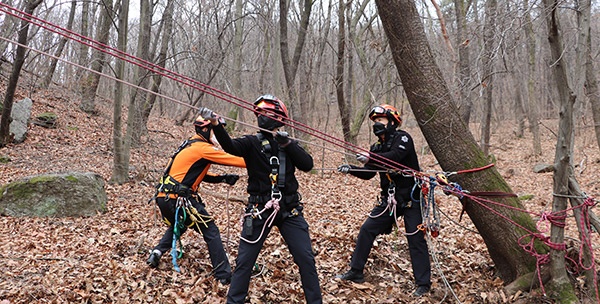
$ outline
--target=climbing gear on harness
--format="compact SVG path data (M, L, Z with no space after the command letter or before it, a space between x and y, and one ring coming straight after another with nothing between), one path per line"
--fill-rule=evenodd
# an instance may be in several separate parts
M170 176L169 173L175 158L181 151L190 145L196 142L203 141L200 139L187 139L180 144L180 145L172 155L167 166L164 171L163 174L155 188L156 188L155 194L149 199L148 203L156 199L157 195L162 192L167 194L166 198L170 198L169 194L173 194L186 197L192 195L191 189L188 187L180 183Z

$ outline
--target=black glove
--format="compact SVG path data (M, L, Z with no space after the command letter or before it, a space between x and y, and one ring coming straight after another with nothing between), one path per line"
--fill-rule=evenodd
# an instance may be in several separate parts
M338 172L346 174L347 172L348 174L351 169L351 166L347 164L342 164L344 165L340 165L337 169Z
M225 174L220 176L223 178L222 182L233 186L238 180L239 179L239 175L233 174Z
M287 146L291 141L287 132L283 131L277 131L275 135L275 139L280 146L281 147L283 148Z

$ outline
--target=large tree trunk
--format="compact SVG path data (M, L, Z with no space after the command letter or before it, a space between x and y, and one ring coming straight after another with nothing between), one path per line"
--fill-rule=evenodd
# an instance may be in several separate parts
M423 25L414 2L410 0L376 0L382 22L389 41L396 66L413 112L432 151L444 171L455 171L481 167L488 164L488 160L479 147L476 141L459 114L441 72L436 64L425 34ZM465 210L479 231L487 246L490 256L495 263L500 277L506 282L511 282L520 276L535 271L535 259L519 246L518 239L526 233L506 218L531 231L536 231L534 221L527 215L509 208L489 204L483 205L471 200L465 200ZM471 192L489 191L513 193L509 186L495 168L486 170L453 176L453 180ZM499 203L518 208L524 208L517 198L496 199Z
M0 120L0 147L3 147L10 142L10 132L11 114L14 101L14 95L16 91L21 70L25 60L26 47L28 38L29 24L29 19L26 15L24 19L21 20L18 34L18 41L19 45L17 47L15 59L4 97L1 119ZM25 13L31 15L35 9L43 0L29 0L25 6Z
M548 38L551 54L552 70L558 91L560 106L560 117L554 163L555 169L553 190L554 196L552 209L553 213L563 212L567 207L567 198L569 194L568 178L572 169L573 131L573 107L576 98L569 86L563 53L563 47L557 10L558 2L553 0L543 0L548 31ZM565 265L565 251L552 249L550 253L552 279L550 283L553 289L552 298L558 298L561 303L573 303L578 302L566 272ZM551 242L555 244L564 244L564 219L561 219L562 225L551 224Z
M113 135L114 154L112 175L110 181L117 184L121 184L128 181L128 172L130 155L128 139L123 137L122 130L122 107L124 98L124 84L120 81L116 81L114 89ZM121 0L121 7L119 13L118 36L117 49L126 53L127 45L128 19L129 0ZM116 61L115 70L116 78L120 80L124 79L125 62L120 59Z
M52 81L53 76L58 62L58 58L61 56L65 46L69 38L63 36L60 40L57 48L54 54L55 58L52 58L47 72L40 86L43 89L47 89ZM66 28L67 30L71 31L73 25L75 14L77 1L73 0L71 4L71 8Z

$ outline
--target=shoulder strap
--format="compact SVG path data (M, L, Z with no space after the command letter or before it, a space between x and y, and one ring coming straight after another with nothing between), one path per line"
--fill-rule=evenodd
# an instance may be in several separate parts
M272 146L267 138L261 133L257 133L257 138L261 143L262 151L267 157L271 166L271 175L276 177L277 188L281 189L285 187L286 158L286 154L284 149L278 149L276 160L272 159L274 155L273 151Z
M185 142L184 140L172 155L166 168L163 174L163 178L167 176L172 166L175 157L184 149L193 143L198 142L203 140L200 139L186 139Z

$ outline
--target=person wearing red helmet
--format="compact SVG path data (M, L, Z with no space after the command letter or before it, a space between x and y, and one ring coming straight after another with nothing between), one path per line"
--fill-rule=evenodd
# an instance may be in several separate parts
M260 130L258 134L231 139L212 111L208 109L201 111L205 117L213 120L214 132L217 139L225 151L244 158L247 163L249 204L246 209L236 263L227 297L227 303L244 303L247 297L252 271L261 249L273 225L277 226L288 247L294 261L298 266L306 303L322 303L322 296L309 233L309 227L302 214L303 206L298 190L299 185L295 175L295 169L307 172L313 168L313 158L295 140L291 140L286 133L280 130L289 116L286 105L273 95L262 95L254 102L254 109Z
M171 248L175 269L178 270L175 246L181 235L190 227L202 234L208 248L215 278L225 285L229 283L231 278L231 266L224 250L219 230L209 213L205 210L205 206L197 192L200 182L235 184L240 176L233 174L216 175L208 172L211 164L216 164L239 167L247 167L243 159L229 154L215 147L211 140L212 125L210 121L198 116L194 123L196 134L183 142L172 156L157 187L155 199L164 221L169 226L156 247L152 250L147 262L150 267L157 268L162 255Z
M418 193L413 176L398 174L391 174L387 172L380 172L381 199L361 227L357 239L355 248L350 263L350 269L345 273L336 276L336 278L356 282L364 282L364 268L375 239L378 235L390 233L398 216L403 216L416 288L412 295L421 296L429 292L431 285L431 269L427 243L423 232L417 228L422 222L420 206L413 198ZM342 173L347 173L362 179L371 179L376 175L376 171L363 169L376 169L380 171L384 165L380 162L387 159L416 171L420 170L417 156L412 138L406 131L398 130L402 123L401 115L396 108L386 103L373 108L369 114L369 118L373 121L373 132L379 140L371 146L369 153L357 153L357 160L362 163L364 168L346 164L339 166L338 171Z

